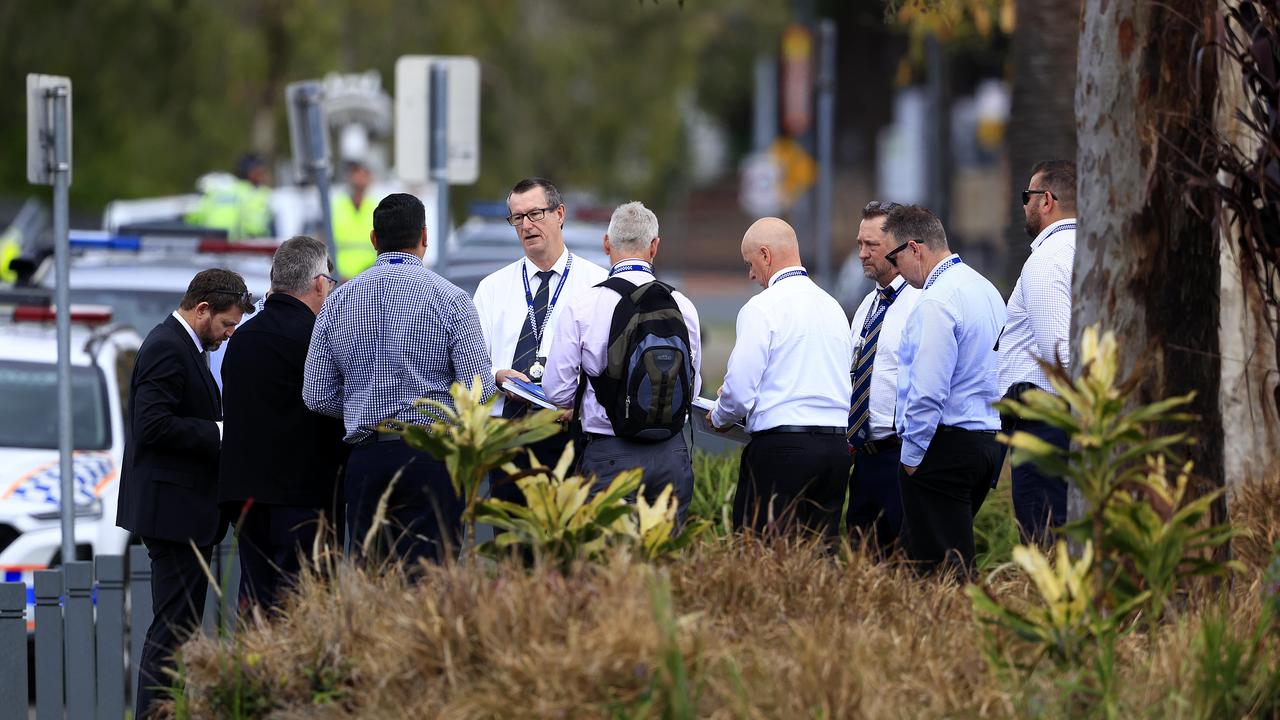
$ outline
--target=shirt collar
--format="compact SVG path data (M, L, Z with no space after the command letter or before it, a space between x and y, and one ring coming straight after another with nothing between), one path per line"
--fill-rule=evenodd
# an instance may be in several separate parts
M394 251L390 251L378 254L375 265L381 265L409 263L423 266L423 260L413 253Z
M569 252L566 246L557 260L549 269L554 274L562 277L568 260ZM529 277L534 277L532 276L541 270L526 256L522 259L525 265L525 269Z
M785 273L794 270L804 270L803 265L796 265L782 268L773 274L769 280L768 287L772 287L780 276Z
M1064 224L1076 224L1076 218L1072 217L1057 221L1044 228L1031 243L1032 250L1038 249L1049 236L1060 226Z
M178 311L174 310L172 314L173 317L179 321L179 322L187 332L190 338L194 344L198 353L203 353L205 349L200 342L198 336L182 315Z
M925 281L923 287L929 287L931 283L945 268L949 266L953 258L959 258L958 253L952 253L941 259L930 272Z
M611 266L611 273L617 268L622 265L640 265L652 271L652 264L648 261L638 258L624 258Z
M900 291L906 282L905 277L899 274L890 282L888 286L881 286L877 283L877 290L883 290L887 288L892 290L896 293Z

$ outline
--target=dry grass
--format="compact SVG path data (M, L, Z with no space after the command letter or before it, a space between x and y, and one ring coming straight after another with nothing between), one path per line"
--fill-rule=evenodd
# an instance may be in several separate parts
M433 567L412 587L392 570L374 573L340 562L326 576L308 575L282 618L270 622L252 617L231 642L199 638L184 651L188 690L185 710L193 717L561 718L701 717L720 718L991 718L1075 716L1069 677L1043 664L1031 676L1000 677L988 668L986 631L975 623L970 604L957 583L914 577L908 570L847 551L835 558L808 544L725 538L703 542L669 564L653 567L619 554L601 566L579 566L567 574L510 563ZM1205 673L1197 639L1204 619L1221 612L1242 638L1258 624L1264 587L1255 562L1222 595L1202 594L1151 638L1137 633L1121 639L1116 662L1117 693L1127 716L1174 718L1213 717L1195 704L1194 689ZM1033 594L1026 582L1006 566L985 579L998 597L1027 601ZM1256 538L1275 529L1275 505L1249 516ZM1010 647L1007 656L1030 661L1027 651ZM668 602L676 620L661 621ZM687 676L688 692L677 689L682 676ZM682 699L694 710L679 712Z

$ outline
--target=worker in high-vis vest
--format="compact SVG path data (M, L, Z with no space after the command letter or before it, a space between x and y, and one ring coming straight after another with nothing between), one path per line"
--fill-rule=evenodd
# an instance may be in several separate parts
M345 278L351 278L373 265L377 256L370 239L373 223L373 214L378 199L369 196L367 192L372 180L372 175L368 167L360 162L349 162L346 167L347 190L335 193L331 203L332 225L337 255L336 266L338 273Z
M237 161L235 178L211 178L205 182L202 195L196 206L186 215L185 220L188 224L226 230L230 240L267 237L272 236L271 193L266 165L258 155L249 152Z

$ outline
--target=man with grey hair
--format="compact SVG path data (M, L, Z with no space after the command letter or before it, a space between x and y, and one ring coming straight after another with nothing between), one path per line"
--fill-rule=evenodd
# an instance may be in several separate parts
M895 248L885 255L912 287L921 289L917 303L907 320L900 347L895 424L901 442L899 477L903 513L902 542L908 558L926 573L946 564L971 570L974 558L973 520L985 498L1000 452L994 435L1001 425L993 404L1000 396L995 346L1005 318L1005 303L993 285L950 250L941 221L924 207L906 206L891 210L882 229Z
M700 391L701 343L697 311L687 297L655 279L653 265L660 243L657 216L640 202L629 202L615 209L602 244L612 263L609 279L577 295L566 307L556 328L543 386L549 400L561 408L575 408L588 440L578 470L595 478L593 491L603 489L623 470L641 466L644 496L651 502L670 484L678 503L678 522L683 522L694 489L690 454L682 430L691 401ZM647 389L643 399L628 391L638 386Z
M340 529L342 496L338 481L347 455L342 421L308 410L302 399L303 371L316 316L336 282L332 275L334 264L323 241L300 235L282 243L274 255L271 271L272 290L261 311L237 330L223 363L225 432L219 471L219 501L226 515L239 519L240 603L256 602L269 609L278 607L283 591L301 568L301 558L311 553L317 533L326 522Z

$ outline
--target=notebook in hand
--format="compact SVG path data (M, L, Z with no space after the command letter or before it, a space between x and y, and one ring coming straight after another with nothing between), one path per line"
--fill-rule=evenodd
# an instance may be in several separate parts
M744 444L751 439L742 422L733 424L728 430L721 432L713 428L706 418L707 413L715 407L716 401L701 397L696 397L691 401L692 409L691 413L694 429L702 432L715 434L730 440Z
M514 378L507 378L502 384L502 389L540 408L553 410L557 409L555 405L548 401L541 387L535 384Z

